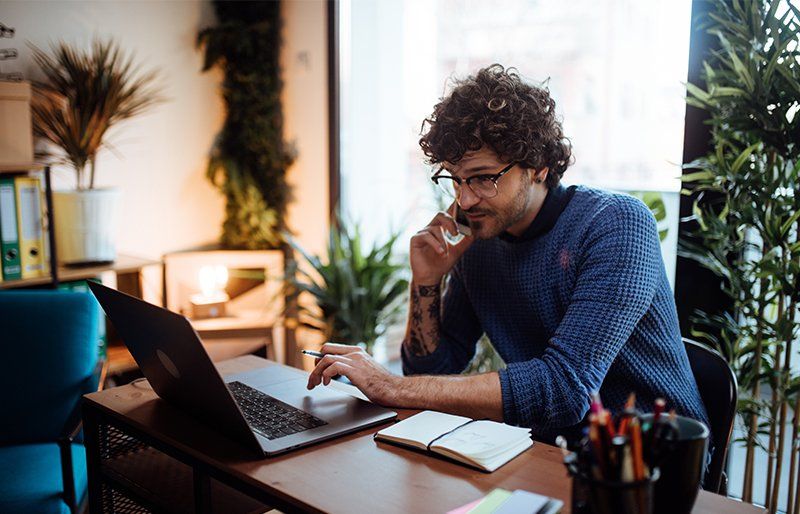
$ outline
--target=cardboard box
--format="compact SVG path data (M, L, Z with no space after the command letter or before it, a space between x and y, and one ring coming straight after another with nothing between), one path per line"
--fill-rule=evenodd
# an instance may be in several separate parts
M31 86L29 82L6 82L0 81L0 167L7 168L19 166L22 171L32 165L34 158L30 104L31 94Z

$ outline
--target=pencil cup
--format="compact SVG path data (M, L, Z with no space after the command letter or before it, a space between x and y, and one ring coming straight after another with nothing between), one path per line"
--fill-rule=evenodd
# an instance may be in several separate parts
M653 498L654 484L659 478L659 469L654 469L649 478L643 480L631 482L620 482L593 479L580 472L572 475L572 514L653 514Z
M654 514L689 514L692 510L701 485L706 465L709 431L705 424L687 417L677 416L676 420L678 431L676 439L661 443L660 454L651 458L652 463L660 469L661 477L655 487L654 494L655 503ZM642 416L643 425L651 428L644 434L644 438L649 441L651 436L653 415L649 414ZM652 441L649 446L653 448Z

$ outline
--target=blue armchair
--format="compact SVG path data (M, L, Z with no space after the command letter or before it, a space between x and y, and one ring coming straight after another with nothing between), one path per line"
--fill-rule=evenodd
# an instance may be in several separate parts
M0 389L4 396L0 413L0 513L26 512L49 513L79 512L86 499L87 483L85 451L80 438L80 403L82 395L97 389L98 384L102 382L97 352L99 306L90 294L58 291L0 291Z

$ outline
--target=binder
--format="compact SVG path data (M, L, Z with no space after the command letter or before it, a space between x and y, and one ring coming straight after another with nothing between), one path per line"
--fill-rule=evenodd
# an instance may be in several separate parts
M45 273L44 239L43 235L41 189L40 180L35 177L20 176L15 178L19 240L22 274L22 279L43 277Z
M17 224L17 216L15 186L13 177L0 177L0 248L2 263L2 271L3 281L22 279L21 271L20 252Z

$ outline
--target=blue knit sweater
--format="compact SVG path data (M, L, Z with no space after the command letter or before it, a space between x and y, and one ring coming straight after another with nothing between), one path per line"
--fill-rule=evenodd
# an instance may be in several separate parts
M644 204L631 196L611 193L580 186L567 190L562 185L550 192L536 220L520 239L506 235L473 243L451 272L443 298L440 345L430 356L418 357L402 351L405 374L450 374L462 372L475 354L476 343L484 331L508 366L499 372L505 423L530 427L537 438L551 441L558 433L572 431L588 412L590 392L599 390L604 404L614 412L621 411L630 391L636 391L638 408L649 413L656 398L665 397L669 409L707 423L707 417L681 340L674 301L663 266L655 218Z

